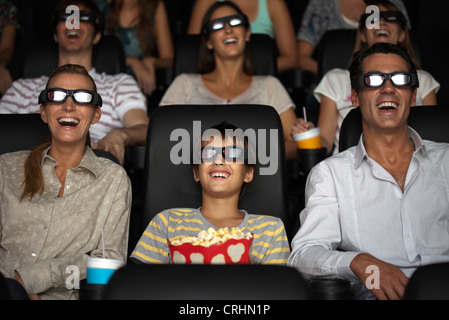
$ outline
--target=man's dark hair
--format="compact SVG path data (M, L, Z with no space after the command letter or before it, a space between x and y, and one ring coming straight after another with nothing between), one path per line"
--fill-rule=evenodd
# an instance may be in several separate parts
M356 52L353 56L353 58L349 68L350 73L351 87L358 92L359 88L358 83L359 78L363 75L363 61L368 57L374 54L396 54L400 56L407 64L408 72L417 76L417 72L416 67L409 55L404 47L397 45L389 43L375 43L370 47L366 49ZM413 91L416 87L412 87Z

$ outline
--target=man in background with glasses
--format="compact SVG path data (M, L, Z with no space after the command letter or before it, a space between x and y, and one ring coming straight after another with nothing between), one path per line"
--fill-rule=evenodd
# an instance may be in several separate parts
M58 45L58 65L71 64L78 64L84 66L95 81L99 94L103 99L102 116L99 122L92 126L90 130L90 137L93 149L100 149L113 154L123 165L126 146L145 145L148 122L147 105L146 99L140 90L135 80L130 76L124 73L113 75L97 72L92 64L92 54L94 46L100 41L105 26L104 17L92 0L61 0L57 5L53 14L52 22L55 41ZM38 99L48 80L47 75L39 78L16 80L0 101L0 113L39 113ZM79 8L78 12L71 12L71 8Z
M401 299L411 275L420 266L449 260L449 233L447 222L449 218L449 192L447 186L449 179L449 144L423 141L417 132L407 126L407 118L416 98L416 89L419 85L415 67L404 49L388 43L379 43L355 54L350 69L353 105L359 107L362 115L363 133L358 145L323 161L312 170L308 178L306 189L306 207L301 213L301 227L292 242L292 253L287 264L296 267L307 278L337 278L349 280L353 285L354 299Z

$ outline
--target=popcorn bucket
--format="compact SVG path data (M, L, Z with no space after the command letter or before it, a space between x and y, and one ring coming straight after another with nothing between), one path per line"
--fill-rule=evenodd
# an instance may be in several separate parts
M185 243L177 246L169 244L171 258L171 262L175 264L250 264L250 249L253 238L248 239L230 239L223 243L214 245L207 247L200 245L193 245L189 243Z

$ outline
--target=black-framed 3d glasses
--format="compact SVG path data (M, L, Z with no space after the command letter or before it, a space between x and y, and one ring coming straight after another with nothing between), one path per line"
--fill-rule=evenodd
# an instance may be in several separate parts
M79 18L80 22L89 22L95 24L99 23L98 22L97 18L93 12L89 11L80 10L79 13ZM61 10L56 13L57 20L61 21L65 21L70 17L72 16L72 13L67 13L63 10Z
M225 161L232 162L236 162L243 163L248 157L248 150L245 148L237 146L216 147L212 146L205 146L200 148L199 155L202 162L213 162L217 157L217 156L221 154Z
M400 11L380 11L379 14L379 19L382 19L387 22L396 23L400 24L403 28L407 23L407 21L405 15ZM366 22L368 18L369 18L374 14L370 13L366 13L361 16L360 24L365 25ZM373 23L379 22L377 19L373 19L369 21Z
M249 26L249 22L247 16L243 14L234 14L236 15L232 15L219 18L208 21L203 27L202 30L203 33L206 34L223 29L227 23L231 27L243 26L245 27Z
M372 72L360 76L358 83L358 88L378 88L383 86L387 80L390 80L392 84L396 87L419 87L419 82L416 74L405 72L384 73L380 72Z
M50 88L42 91L39 96L38 104L53 103L64 103L70 96L77 104L86 105L95 105L99 107L103 106L102 105L102 98L97 92L89 90L83 89L70 90L59 88Z

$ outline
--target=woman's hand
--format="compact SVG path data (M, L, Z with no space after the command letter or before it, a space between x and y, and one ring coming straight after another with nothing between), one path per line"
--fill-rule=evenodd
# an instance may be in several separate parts
M304 132L310 129L315 127L315 125L311 122L307 122L302 118L298 118L291 128L290 134L293 135L299 133Z
M127 63L132 69L136 77L138 84L142 91L146 96L151 95L156 88L156 77L155 73L154 64L146 63L142 61L135 57L127 57Z

